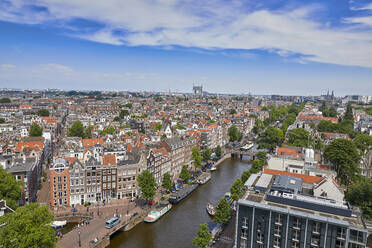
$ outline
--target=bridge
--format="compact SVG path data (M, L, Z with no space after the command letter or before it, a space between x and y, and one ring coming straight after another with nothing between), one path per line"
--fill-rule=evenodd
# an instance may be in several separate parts
M239 149L225 149L226 154L227 153L230 153L232 158L238 158L242 159L244 155L250 157L250 160L254 160L255 158L256 152L251 150L252 149L245 151L243 149L243 151Z

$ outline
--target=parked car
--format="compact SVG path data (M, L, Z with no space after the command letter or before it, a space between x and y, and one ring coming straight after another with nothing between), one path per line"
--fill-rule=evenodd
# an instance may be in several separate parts
M72 211L73 212L77 212L78 210L76 208L72 208L71 212Z

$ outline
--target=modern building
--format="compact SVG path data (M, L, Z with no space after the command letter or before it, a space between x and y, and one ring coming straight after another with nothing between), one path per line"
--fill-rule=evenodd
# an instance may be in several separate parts
M348 248L362 248L366 247L367 237L367 230L360 213L347 203L302 194L301 180L286 176L281 175L279 179L277 178L271 180L265 192L254 190L254 185L249 185L249 189L238 203L235 240L237 248L263 248L272 247L280 248L284 247L297 248L303 247ZM266 182L268 178L264 180Z
M200 86L194 85L193 88L193 94L197 96L202 96L203 94L203 87L201 84Z

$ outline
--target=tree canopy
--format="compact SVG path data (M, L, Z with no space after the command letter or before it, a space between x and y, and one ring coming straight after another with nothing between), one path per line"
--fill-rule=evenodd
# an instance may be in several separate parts
M348 103L347 106L347 108L344 116L344 120L349 120L354 122L354 117L352 108L351 103Z
M313 144L313 140L310 134L306 129L300 128L295 128L297 129L292 129L288 134L288 139L287 144L292 146L301 147L308 147Z
M144 170L138 177L138 184L140 188L142 193L142 197L147 200L153 200L154 195L155 197L155 192L157 185L154 177L152 173L151 174L148 170Z
M80 121L75 121L72 125L68 130L68 136L72 137L76 137L87 138L88 134L83 125Z
M33 123L30 127L29 136L32 137L38 137L42 136L43 130L44 129L37 124L38 123Z
M215 153L217 158L221 157L222 153L222 150L220 145L218 145L215 150Z
M284 135L282 130L275 128L270 126L270 127L267 128L263 134L262 132L259 136L258 143L260 148L265 148L273 150L275 147L281 145L284 140Z
M212 150L208 147L204 149L202 153L202 156L204 161L208 161L209 160L212 153Z
M13 175L8 173L1 167L0 168L0 179L1 177L0 184L0 199L4 199L7 201L7 205L14 210L18 207L17 200L21 199L21 182L16 181L16 180Z
M345 139L336 139L327 146L324 151L324 156L325 160L330 162L333 164L334 168L337 173L337 178L341 179L341 183L345 185L349 185L352 181L358 178L360 170L358 165L360 158L356 145L352 141Z
M0 124L4 124L5 123L5 119L4 118L0 118Z
M232 211L228 203L224 197L223 196L216 207L216 212L214 218L215 222L220 223L225 223L231 219L232 215Z
M241 140L242 136L242 135L239 131L235 125L233 125L228 129L228 133L230 141L233 142Z
M346 192L345 196L346 200L350 202L353 205L355 205L360 207L362 211L364 216L369 219L372 219L372 179L368 178L360 178L362 179L356 182L355 182L350 186Z
M198 148L198 146L197 148L196 146L192 148L192 160L194 161L194 165L197 167L200 167L201 166L202 158L202 157Z
M170 190L172 187L171 175L167 172L165 173L164 173L162 181L162 185L165 189Z
M184 180L187 180L191 178L191 175L187 168L187 165L183 165L180 173L179 177Z
M372 150L372 136L371 136L367 134L357 134L353 141L354 141L355 144L360 151L361 153L361 155L365 155L369 150Z
M212 238L211 234L206 223L201 223L199 227L197 235L192 241L193 245L197 246L201 248L205 248L208 245Z
M264 151L259 151L255 154L255 158L263 162L263 164L266 164L267 157L267 153Z
M46 117L50 115L50 112L46 109L40 109L39 111L38 109L37 115L40 116Z
M126 116L129 116L130 114L128 110L124 109L125 110L121 110L119 114L119 118L122 119Z
M55 232L50 225L54 219L54 215L49 210L47 206L41 206L37 203L31 203L26 206L20 207L13 213L7 214L1 217L0 218L0 224L5 224L0 230L0 247L17 248L22 248L55 247L56 241Z
M230 188L231 198L236 201L242 196L243 192L243 190L244 184L240 178L238 178L234 181L233 185Z
M11 100L8 98L1 98L0 101L0 103L11 103Z

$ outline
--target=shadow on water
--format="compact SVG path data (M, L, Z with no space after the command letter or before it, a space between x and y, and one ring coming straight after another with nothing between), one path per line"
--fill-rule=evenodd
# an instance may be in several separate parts
M242 172L249 169L250 165L248 161L242 161L238 159L227 159L219 166L217 171L213 172L212 179L204 185L202 185L187 198L178 204L173 206L172 210L156 222L151 224L147 223L141 223L128 232L121 233L115 236L111 241L110 248L160 248L169 247L186 248L193 247L191 242L196 233L200 223L212 221L206 211L206 206L209 201L215 205L224 195L229 189L234 180L241 175Z

